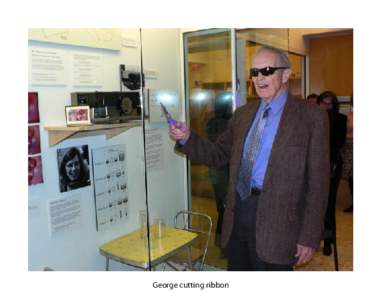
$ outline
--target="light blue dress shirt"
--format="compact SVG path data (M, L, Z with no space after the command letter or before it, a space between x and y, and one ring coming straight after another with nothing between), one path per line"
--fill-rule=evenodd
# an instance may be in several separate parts
M283 109L285 105L287 97L287 91L285 91L269 103L269 107L270 107L262 137L260 143L258 152L253 166L252 173L251 186L256 187L261 189L263 185L263 182L269 159L275 137L277 132L281 117ZM248 139L258 120L259 116L261 112L264 108L266 104L265 100L261 100L261 103L257 113L255 119L252 124L245 141L245 146L248 142Z

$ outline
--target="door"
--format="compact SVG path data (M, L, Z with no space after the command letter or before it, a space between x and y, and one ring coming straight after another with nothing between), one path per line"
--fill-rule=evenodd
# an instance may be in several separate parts
M185 68L186 94L186 106L188 119L191 129L199 135L214 142L219 134L224 131L235 107L232 85L234 69L232 59L232 29L212 29L193 32L184 34ZM221 226L224 209L224 200L228 184L228 168L217 169L191 162L189 166L189 185L190 189L189 206L191 210L206 213L213 219L213 229L205 264L224 269L227 263L220 246L220 238Z

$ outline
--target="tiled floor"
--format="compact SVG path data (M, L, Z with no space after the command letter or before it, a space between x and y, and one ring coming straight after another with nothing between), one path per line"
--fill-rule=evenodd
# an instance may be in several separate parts
M340 271L353 271L353 213L344 213L343 211L349 204L350 194L346 181L341 181L337 198L337 237L339 264ZM305 265L297 267L295 271L330 271L334 270L334 260L333 256L323 256L321 248L320 251L316 252L311 262ZM222 269L226 269L227 265L227 261L222 254L219 248L216 247L214 243L214 234L212 238L207 255L206 264L212 267L205 267L210 270ZM214 221L214 226L216 223L217 216L214 199L205 197L193 197L193 210L205 212L211 216Z

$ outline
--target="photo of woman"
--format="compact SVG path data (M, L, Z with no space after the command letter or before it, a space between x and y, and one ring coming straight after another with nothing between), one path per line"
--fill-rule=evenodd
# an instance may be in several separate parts
M59 171L59 178L60 192L65 192L83 187L90 185L89 166L88 157L89 157L87 144L82 146L66 148L57 150L57 155Z

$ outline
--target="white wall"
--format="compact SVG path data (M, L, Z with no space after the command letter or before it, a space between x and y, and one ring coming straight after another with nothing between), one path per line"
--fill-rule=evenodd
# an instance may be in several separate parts
M64 105L70 105L70 93L74 91L119 91L119 64L140 66L140 57L139 48L129 48L123 47L121 51L112 51L82 47L35 42L29 41L29 47L40 47L50 49L60 49L69 54L76 52L88 53L102 56L102 73L100 77L101 88L76 88L71 85L51 87L29 85L29 91L37 91L39 95L40 127L44 184L29 186L28 258L29 270L41 270L46 266L59 270L104 270L106 260L97 252L100 245L116 237L138 228L138 211L145 208L145 195L142 128L138 127L129 130L107 141L103 135L83 138L69 139L53 147L49 147L47 133L43 126L65 124ZM91 149L110 145L125 144L127 149L128 191L128 207L129 215L127 221L107 231L96 232L95 209L93 190L93 185L66 193L59 193L57 162L57 149L85 144L89 145L89 153L91 157ZM185 159L175 154L173 150L174 143L168 137L166 124L156 124L151 127L159 128L164 141L164 168L148 172L149 192L148 202L151 216L159 216L170 220L175 212L186 207ZM177 29L143 30L143 60L144 68L156 68L159 78L145 81L148 88L158 88L163 87L174 90L180 95L178 103L183 103L182 81L180 74L180 35ZM81 200L81 227L51 236L49 232L48 205L50 201L64 198L70 195L78 195ZM122 34L139 39L139 31L135 29L123 29ZM118 263L111 263L110 268L114 270L127 270L134 269Z

